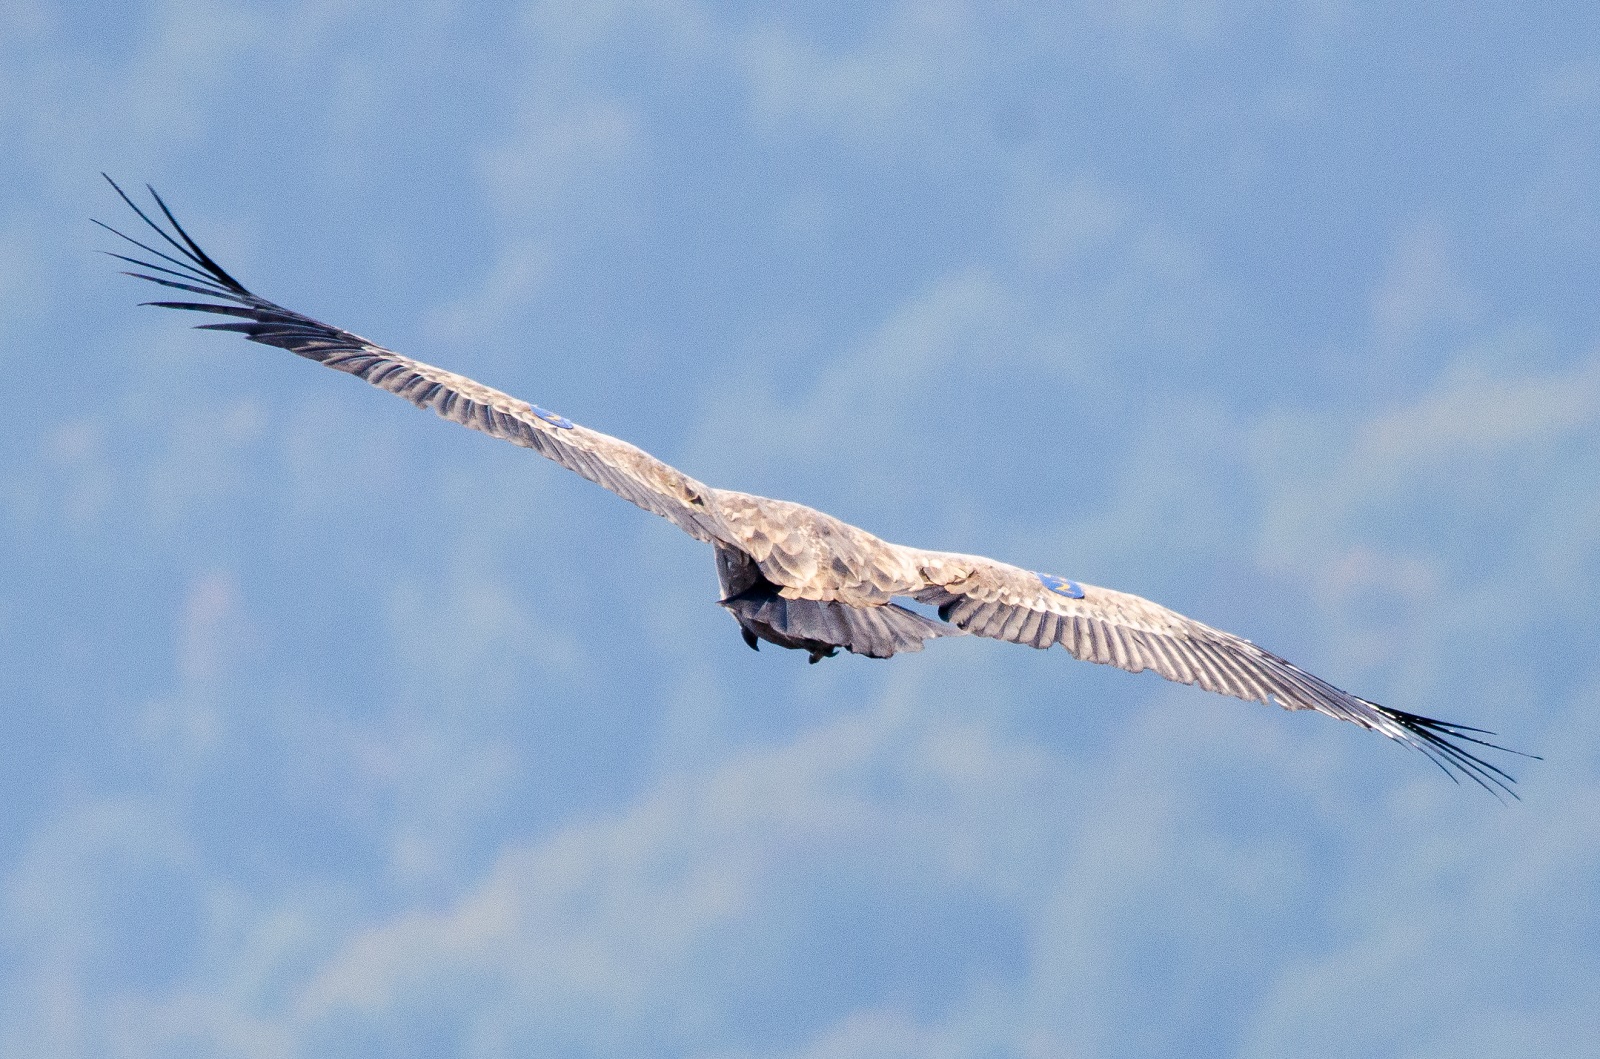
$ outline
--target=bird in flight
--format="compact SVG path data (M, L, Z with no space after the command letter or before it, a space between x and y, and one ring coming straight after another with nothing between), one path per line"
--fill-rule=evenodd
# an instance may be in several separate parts
M877 659L922 650L927 639L974 634L1043 649L1059 644L1079 659L1137 672L1150 670L1169 680L1290 710L1314 710L1387 736L1428 756L1454 779L1462 775L1494 793L1514 794L1514 778L1473 751L1474 746L1518 754L1487 740L1494 733L1396 710L1350 694L1243 638L1208 626L1138 596L1032 571L980 556L923 550L895 544L801 504L706 486L627 442L576 424L564 416L390 350L355 334L288 310L249 291L207 255L185 231L153 188L146 188L169 228L155 220L107 176L114 190L156 236L155 246L95 221L146 256L110 255L137 268L125 274L207 299L143 303L228 318L197 327L237 333L355 376L459 424L532 449L713 546L722 599L751 649L763 642L807 652L813 664L843 650ZM936 607L938 621L893 601L900 597Z

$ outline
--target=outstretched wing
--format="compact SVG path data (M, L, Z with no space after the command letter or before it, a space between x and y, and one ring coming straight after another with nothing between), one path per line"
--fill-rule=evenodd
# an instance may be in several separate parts
M238 318L228 322L197 325L203 329L233 331L363 379L447 419L534 450L646 510L664 517L699 540L731 542L711 499L714 491L629 443L576 424L566 418L458 375L392 352L360 336L291 311L255 295L223 270L188 236L153 188L149 190L172 232L152 220L115 182L106 177L118 194L174 253L153 247L101 223L103 227L142 250L149 258L112 255L139 268L126 274L214 300L208 301L159 301L146 304Z
M1167 679L1246 700L1278 705L1288 710L1314 710L1370 729L1425 753L1453 777L1457 772L1490 789L1512 794L1513 777L1472 753L1467 744L1507 750L1480 737L1494 734L1388 708L1343 691L1245 639L1198 622L1138 596L1031 572L982 557L922 552L922 572L928 586L915 594L917 600L938 606L940 617L974 634L1044 648L1060 643L1077 658L1137 672L1149 669Z
M1212 628L1139 597L1031 572L981 557L919 551L889 544L828 516L797 505L710 489L636 447L463 377L405 357L349 332L283 308L250 292L212 260L185 232L153 189L149 191L172 231L155 222L108 177L108 182L172 253L103 226L150 257L114 256L139 268L127 274L211 300L145 303L234 318L200 327L235 332L358 377L466 426L528 447L678 526L696 538L747 551L784 598L829 601L870 608L903 593L939 607L939 617L970 633L1044 648L1060 643L1077 657L1138 672L1148 668L1171 680L1292 710L1311 709L1360 725L1422 751L1453 776L1458 772L1489 789L1511 793L1512 778L1462 744L1505 749L1478 737L1493 733L1394 710L1349 694L1243 639Z

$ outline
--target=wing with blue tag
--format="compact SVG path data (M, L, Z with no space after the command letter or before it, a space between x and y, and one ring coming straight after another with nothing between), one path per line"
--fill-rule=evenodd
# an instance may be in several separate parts
M1492 790L1511 793L1511 776L1471 752L1474 745L1506 750L1482 738L1490 733L1388 708L1344 691L1243 638L1203 624L1142 597L1030 571L982 557L946 553L916 552L927 584L914 598L938 607L939 616L970 633L1044 649L1058 644L1080 659L1136 672L1150 670L1167 679L1234 697L1295 710L1311 709L1358 725L1422 751L1452 774L1463 775Z
M1081 585L1076 582L1045 573L1035 573L1041 583L1052 592L1063 597L1073 599L1084 599L1084 593Z

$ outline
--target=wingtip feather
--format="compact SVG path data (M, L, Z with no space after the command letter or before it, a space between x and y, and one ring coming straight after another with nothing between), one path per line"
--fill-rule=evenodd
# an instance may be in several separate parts
M1407 735L1401 739L1425 754L1453 779L1465 776L1499 798L1502 794L1521 800L1513 785L1518 781L1514 776L1474 753L1461 743L1468 743L1534 760L1543 760L1539 756L1519 751L1464 733L1469 732L1492 737L1494 732L1447 722L1372 703L1373 707L1385 717L1397 724Z
M127 206L179 256L171 254L132 237L112 226L93 218L92 222L150 255L183 271L177 272L152 262L135 260L116 254L111 256L160 272L216 287L215 296L250 301L254 296L213 259L192 239L154 188L147 184L147 190L178 238L159 224L126 193L117 182L102 172L102 176ZM146 274L127 273L140 278L170 286L178 285Z

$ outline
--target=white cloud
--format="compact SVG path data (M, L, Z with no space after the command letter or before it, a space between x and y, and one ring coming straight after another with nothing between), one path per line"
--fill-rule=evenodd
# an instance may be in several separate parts
M501 214L526 224L548 219L551 209L565 197L588 190L597 179L620 170L638 149L638 122L625 106L614 100L551 99L534 92L519 114L513 136L485 154L480 163L491 200Z
M267 25L248 8L235 5L206 5L202 12L186 0L169 0L142 6L122 6L98 27L116 38L104 54L91 58L83 54L66 19L52 13L23 20L33 33L29 45L13 52L13 91L0 92L0 126L31 177L47 187L50 199L67 196L78 202L90 178L113 159L143 159L142 167L152 169L152 158L200 134L209 118L213 97L241 59L258 46Z
M930 124L938 113L950 117L960 110L953 106L976 71L980 35L974 29L979 16L962 3L894 4L884 18L875 21L857 46L830 54L794 32L772 25L753 29L737 46L738 61L751 86L756 118L769 132L791 134L798 129L816 129L859 146L876 148L926 142Z
M1400 850L1376 830L1359 843L1359 873L1376 873L1365 886L1352 880L1340 900L1336 933L1285 968L1251 1020L1242 1055L1289 1055L1337 1041L1341 1052L1405 1052L1418 1055L1519 1056L1534 1050L1549 1054L1583 1053L1600 1030L1600 961L1587 941L1596 926L1592 910L1581 912L1553 934L1547 933L1553 909L1567 908L1570 893L1589 891L1600 877L1600 793L1589 770L1594 752L1578 749L1595 726L1585 721L1544 766L1528 766L1527 804L1441 828L1423 821L1460 815L1443 809L1453 790L1417 785L1395 804L1396 815L1372 822L1383 829L1410 817L1423 826ZM1580 695L1560 708L1569 716L1584 711ZM1455 830L1463 822L1472 829L1469 836ZM1577 750L1581 760L1560 760Z
M226 691L236 686L254 637L250 621L244 616L239 590L231 571L215 570L197 576L186 592L176 634L176 686L172 692L147 704L139 721L138 737L151 762L159 761L167 782L192 781L194 772L212 762L227 738Z
M305 1050L320 1040L406 1033L412 1017L443 1006L474 1054L492 1055L564 1041L625 1049L671 1045L698 1054L769 1054L767 1049L727 1051L714 1043L737 1033L703 989L721 990L775 973L768 941L813 885L852 887L882 871L907 902L953 887L965 900L997 900L1026 922L1034 953L1025 983L977 985L931 1021L871 999L777 1053L793 1057L1101 1053L1129 1029L1126 975L1137 975L1153 930L1186 976L1196 1001L1224 995L1230 975L1298 991L1307 954L1297 945L1268 960L1260 947L1311 904L1323 916L1371 895L1359 858L1380 856L1416 822L1460 807L1460 791L1426 785L1426 804L1361 822L1374 806L1348 801L1352 767L1374 744L1328 723L1312 730L1255 707L1174 691L1128 722L1115 748L1078 778L1038 750L927 716L913 687L901 685L879 707L810 732L789 746L750 752L706 773L669 780L618 815L571 827L535 845L505 852L481 881L443 912L412 910L355 934L295 990L295 1001L261 1036ZM1385 889L1396 897L1372 931L1387 932L1450 889L1460 867L1421 874L1402 862ZM1167 1013L1134 1036L1162 1049L1208 1024L1206 1012L1181 998L1145 999ZM1229 802L1238 774L1272 776L1268 788L1300 810L1295 828ZM1527 905L1518 884L1499 884L1479 867L1480 917ZM1484 860L1479 825L1462 831L1429 826L1445 858ZM1335 855L1359 861L1318 884L1305 877L1317 844L1332 841ZM1583 840L1536 872L1546 886L1583 868ZM1383 983L1418 973L1414 965L1377 963L1357 952L1346 957ZM692 1038L661 1037L667 995L679 1026L694 1027ZM1491 849L1488 860L1526 875L1527 856ZM1432 952L1434 934L1402 934L1411 952ZM1503 931L1496 947L1511 956L1525 940ZM1279 1026L1270 1040L1304 1041L1302 1028ZM564 1019L585 1012L581 1036Z
M104 1031L103 997L96 981L96 970L109 962L127 964L129 948L138 948L138 938L128 939L118 913L129 892L137 893L150 877L187 875L196 866L196 849L180 823L160 808L132 800L91 802L66 811L35 835L6 872L0 903L0 928L13 961L24 961L31 973L11 980L0 1004L0 1049L12 1054L86 1055Z
M1051 357L1054 345L1031 334L1027 307L989 271L976 269L943 276L892 306L880 322L837 356L820 355L818 364L797 371L794 364L764 365L775 370L734 375L708 403L694 446L683 459L719 485L806 502L855 521L900 517L935 506L958 523L980 517L963 509L963 496L930 494L926 475L972 450L972 438L993 429L995 390L1006 388L1014 372L1036 372L1043 381L1070 370L1070 362ZM869 527L888 536L906 529L877 520ZM938 547L938 540L908 542Z
M1600 101L1600 59L1584 58L1560 63L1551 69L1541 72L1536 81L1535 94L1539 101L1550 107L1563 109L1570 107L1588 110Z
M1301 478L1286 466L1267 469L1274 495L1267 523L1266 556L1321 549L1331 533L1352 542L1351 524L1425 491L1443 493L1465 507L1497 504L1498 469L1515 464L1545 474L1555 473L1561 458L1571 459L1573 444L1585 450L1586 431L1600 418L1600 362L1591 357L1558 372L1519 372L1504 362L1489 368L1481 357L1469 353L1413 398L1373 411L1366 419L1350 422L1344 415L1304 419L1292 429L1303 437L1316 436L1322 470L1314 479ZM1252 445L1260 451L1266 468L1275 462L1268 449L1293 452L1305 442L1285 442L1282 423L1259 427ZM1384 561L1358 547L1332 566L1350 571ZM1521 524L1529 512L1503 512L1506 528ZM1317 558L1310 565L1327 568L1326 558Z
M981 728L928 727L905 698L910 688L891 695L890 703L810 732L789 746L749 752L705 773L670 779L616 817L570 827L536 846L506 851L480 884L444 913L411 912L353 938L299 993L292 1015L305 1029L348 1021L391 1020L431 995L458 996L464 983L474 983L472 1025L499 1025L516 1038L573 1032L550 1021L558 1010L592 1010L620 1043L633 1039L677 985L724 979L739 965L758 975L772 960L762 924L776 924L815 881L888 871L917 894L950 887L974 888L1006 902L1027 904L1026 846L1046 823L1047 803L1006 821L1016 806L1051 790L1053 768L1044 757L1024 746L998 741ZM703 999L692 985L674 1001L692 1025Z
M1056 182L1051 175L1029 167L1020 172L1016 190L1007 197L1005 221L1011 243L1019 249L1026 271L1054 273L1064 265L1082 263L1087 267L1104 268L1104 254L1125 252L1130 241L1128 225L1139 220L1127 196L1100 180L1082 174L1064 182Z
M1481 364L1469 362L1448 372L1413 404L1382 412L1353 435L1358 439L1352 471L1371 479L1374 473L1415 475L1432 472L1445 463L1536 447L1592 425L1600 416L1600 360L1599 356L1562 373L1514 374L1502 366L1491 372Z
M1455 262L1451 242L1443 231L1434 226L1422 225L1411 228L1399 236L1373 298L1373 318L1377 338L1383 346L1403 346L1414 342L1430 329L1445 325L1470 322L1480 314L1481 297L1472 289Z
M888 3L869 8L843 43L821 43L827 38L775 16L734 38L738 68L749 81L755 122L771 136L823 135L853 149L876 155L957 158L968 165L976 153L993 151L1012 110L1031 122L1031 102L1006 94L1011 83L1027 86L1091 72L1146 83L1165 74L1177 56L1224 42L1229 24L1250 20L1260 5L1226 5L1207 0L1120 0L1114 3L1036 5L996 9L957 0L933 3Z
M496 218L497 237L490 272L470 289L429 314L426 327L434 337L459 344L480 343L502 335L515 313L535 303L551 279L554 254L549 244L551 233L574 227L608 228L618 223L628 197L629 174L639 168L638 122L625 105L614 100L572 98L567 93L530 89L507 136L482 154L475 165Z
M429 313L425 325L428 335L441 341L465 345L504 328L510 314L532 303L550 275L550 250L532 238L514 238L500 244L489 272L474 288Z
M942 1059L947 1056L967 1054L966 1050L937 1029L924 1026L906 1013L892 1010L863 1010L852 1013L828 1028L800 1049L784 1053L784 1059Z

